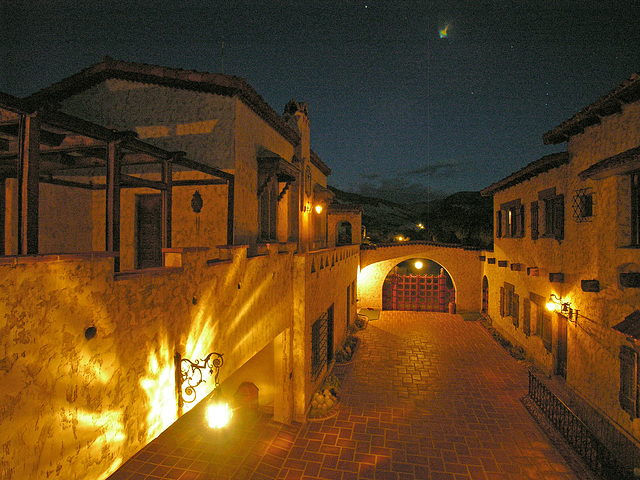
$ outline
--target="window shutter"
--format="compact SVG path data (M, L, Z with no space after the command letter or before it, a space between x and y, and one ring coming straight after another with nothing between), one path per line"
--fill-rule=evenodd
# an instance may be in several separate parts
M524 205L520 205L519 209L518 228L519 229L518 236L520 237L524 237L525 231L525 207Z
M496 213L496 237L501 239L502 235L502 212L503 211L499 210Z
M499 304L500 314L503 318L505 315L505 291L504 287L500 287L500 293Z
M636 405L637 393L637 354L634 349L623 345L620 349L620 381L619 400L622 409L631 415L632 419L637 417Z
M554 232L556 240L560 240L564 239L564 195L560 194L554 200L554 217L555 223L554 228Z
M513 323L516 328L520 327L519 326L519 295L515 294L513 296L512 306L513 312L512 310L511 315L513 319Z
M531 304L530 299L525 297L523 300L523 333L528 336L530 335L531 331L531 324L530 326L531 319Z
M543 329L542 336L543 344L548 352L551 352L552 346L552 339L551 316L546 311L543 315Z
M532 202L530 207L531 217L531 237L533 240L537 240L539 235L538 222L538 201Z

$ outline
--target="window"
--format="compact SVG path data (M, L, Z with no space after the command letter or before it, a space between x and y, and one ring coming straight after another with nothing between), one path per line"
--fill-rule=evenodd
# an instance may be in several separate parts
M519 296L515 292L515 288L512 284L505 282L503 287L500 290L500 312L501 316L508 316L512 317L513 323L516 328L519 326Z
M277 239L277 218L276 218L278 203L277 181L274 175L259 175L260 184L258 191L258 196L259 208L258 212L259 218L259 241L263 242L274 241Z
M352 244L352 229L351 224L347 221L343 221L338 224L336 234L336 246L348 245Z
M633 348L623 345L620 348L619 360L620 358L620 383L619 400L621 408L626 412L630 414L633 419L639 417L638 406L638 382L637 359L637 353Z
M631 193L631 240L630 244L633 246L640 246L640 171L631 174L631 183L630 187Z
M499 238L503 236L513 238L524 237L524 222L525 218L524 207L519 199L502 204L496 216L497 230L496 236Z
M523 333L528 337L531 333L531 302L529 298L523 298Z
M593 193L590 188L577 189L574 194L572 207L573 209L573 216L575 221L579 223L589 221L594 215L594 208Z
M531 202L530 208L531 226L531 240L537 240L539 236L539 218L538 201L533 201L535 202Z
M327 362L327 348L328 328L327 314L323 312L323 315L315 321L312 325L311 340L312 344L311 353L311 372L313 380L317 379Z
M543 235L546 237L552 237L559 241L564 239L564 195L561 194L557 195L555 187L543 191L538 193L538 199L543 202L542 211L544 215L543 225L544 229Z

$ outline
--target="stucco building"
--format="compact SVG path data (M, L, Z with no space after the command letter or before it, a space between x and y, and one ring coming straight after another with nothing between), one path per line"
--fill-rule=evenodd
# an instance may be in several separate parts
M273 110L243 78L118 61L109 58L24 99L0 95L0 328L2 332L0 412L0 471L3 479L41 478L102 479L177 419L176 358L203 359L210 351L224 354L220 374L221 390L230 400L243 381L257 386L259 403L279 421L304 420L311 395L325 376L335 348L346 338L348 325L355 314L361 214L356 208L327 212L332 196L325 183L330 170L311 149L309 117L306 104L290 101L281 116ZM214 388L212 379L195 390L197 402Z
M493 320L493 325L510 341L523 347L529 360L541 371L557 381L581 417L628 466L639 467L637 446L640 441L638 355L640 348L640 195L640 76L635 75L543 136L545 144L567 144L567 151L545 156L483 190L483 194L493 196L495 213L494 250L484 255L483 308Z

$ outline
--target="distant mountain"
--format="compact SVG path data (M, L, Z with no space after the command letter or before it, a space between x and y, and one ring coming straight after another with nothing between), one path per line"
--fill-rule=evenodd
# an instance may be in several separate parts
M391 242L400 235L411 240L423 240L434 241L486 248L491 248L493 235L493 209L491 197L482 197L479 192L459 192L442 199L409 204L400 204L386 200L343 191L330 186L328 188L335 194L334 203L343 204L358 204L363 206L362 222L366 230L366 241L373 243Z

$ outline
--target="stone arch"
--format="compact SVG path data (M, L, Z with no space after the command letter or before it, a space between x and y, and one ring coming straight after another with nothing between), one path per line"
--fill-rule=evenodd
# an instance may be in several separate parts
M379 246L374 249L361 251L361 267L358 277L358 307L382 310L382 289L384 280L391 269L400 262L416 257L429 259L441 265L448 273L455 289L455 301L458 312L479 312L481 308L481 293L482 271L478 251L452 247L427 245L411 245L401 246Z
M352 245L352 226L350 222L345 219L337 224L336 229L336 246L348 245Z
M450 274L443 266L436 262L422 257L413 257L398 263L390 269L383 283L383 309L422 311L435 311L446 312L449 308L449 302L455 302L455 290Z

